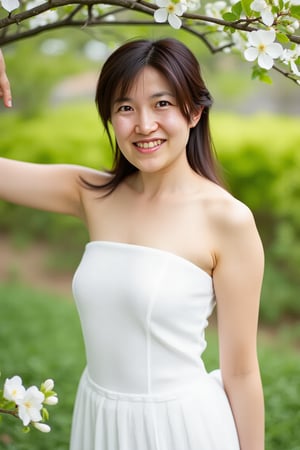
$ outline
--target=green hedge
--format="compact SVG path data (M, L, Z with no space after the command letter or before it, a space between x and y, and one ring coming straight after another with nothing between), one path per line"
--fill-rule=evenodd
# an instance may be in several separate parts
M230 116L217 116L213 127L220 158L232 193L247 204L254 213L266 252L266 268L261 310L261 318L268 321L277 321L284 315L295 317L300 316L300 304L298 300L300 284L299 276L300 254L300 210L299 206L300 192L300 139L299 118L266 116L244 117Z
M261 315L262 321L277 322L284 316L300 317L300 303L298 299L300 284L298 273L300 258L300 209L298 205L300 196L300 142L299 121L297 117L251 116L240 116L214 113L212 123L213 134L216 146L231 192L250 207L254 213L266 252L266 272L262 298ZM101 126L94 107L83 103L67 107L50 110L42 116L29 118L25 120L11 113L0 116L0 155L23 160L51 163L53 162L76 163L98 168L110 167L111 159L108 143ZM79 254L87 237L86 231L78 221L68 217L30 210L1 202L0 207L0 227L2 231L11 233L24 241L39 237L46 238L64 252Z

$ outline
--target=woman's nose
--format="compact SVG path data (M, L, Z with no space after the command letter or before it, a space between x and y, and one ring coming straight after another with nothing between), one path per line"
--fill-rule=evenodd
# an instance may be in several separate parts
M146 135L150 134L158 128L158 125L155 119L155 115L152 113L148 111L143 111L138 116L135 128L136 133Z

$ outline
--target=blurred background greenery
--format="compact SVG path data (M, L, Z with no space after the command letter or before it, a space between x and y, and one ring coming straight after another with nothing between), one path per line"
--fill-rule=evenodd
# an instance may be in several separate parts
M300 179L299 175L300 161L299 94L295 85L275 74L272 87L250 79L250 67L237 57L228 55L211 56L196 37L164 27L113 27L100 30L62 30L8 46L4 50L14 96L14 111L7 111L0 107L0 156L44 163L76 163L99 168L109 167L111 160L110 151L93 103L93 96L97 75L103 61L114 47L128 39L142 37L174 36L184 41L197 55L203 67L203 74L215 100L212 117L212 127L215 144L230 191L253 210L266 253L266 269L261 305L259 350L266 398L267 420L266 450L300 450L299 365L300 331L299 271L300 259ZM29 383L37 384L45 378L54 377L61 400L51 416L52 433L46 436L36 431L23 436L18 423L6 417L0 424L0 448L12 450L67 449L72 407L78 379L84 364L84 353L78 318L68 288L59 295L54 281L64 274L68 287L88 237L81 223L72 218L32 210L0 202L0 296L1 319L0 336L0 367L3 379L18 373ZM53 290L41 289L37 279L30 285L34 277L27 279L19 260L29 266L31 249L43 248L43 256L36 271L42 269L53 285ZM210 342L206 356L208 368L217 366L217 340L213 327L208 334ZM8 259L7 248L11 250L14 259Z

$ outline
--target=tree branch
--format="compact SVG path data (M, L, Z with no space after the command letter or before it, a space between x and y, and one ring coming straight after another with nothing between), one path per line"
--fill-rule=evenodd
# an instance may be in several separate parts
M18 13L10 13L5 17L0 19L0 47L30 37L52 30L65 27L82 27L132 25L155 26L170 26L166 23L158 23L153 20L154 13L158 6L145 0L48 0L42 4L25 11L25 3L22 4ZM204 15L185 12L182 17L182 29L199 38L212 54L222 51L233 46L234 42L227 42L218 46L214 45L212 36L227 29L248 32L255 31L261 29L261 17L242 18L234 21L227 21L221 18L209 17ZM31 29L27 24L34 17L55 9L60 11L60 17L53 23L46 23ZM144 20L126 15L125 19L116 16L126 11L144 14L151 16L151 20ZM274 69L293 81L297 82L297 76L282 70L278 67ZM300 36L286 33L285 35L291 43L300 44ZM112 6L111 9L103 11L95 10L96 5ZM114 22L106 20L109 15L117 17ZM73 7L71 11L63 11L65 6ZM81 14L85 8L88 13L85 17ZM199 32L199 26L203 27L203 31ZM230 41L230 33L228 35Z

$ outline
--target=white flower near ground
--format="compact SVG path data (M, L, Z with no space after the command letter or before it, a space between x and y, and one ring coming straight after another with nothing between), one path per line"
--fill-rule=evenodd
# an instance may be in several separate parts
M44 423L37 422L33 422L32 425L38 430L44 433L47 433L51 431L51 427L48 425Z
M28 388L25 393L22 399L17 400L18 410L18 414L23 423L24 426L27 426L31 422L37 422L43 419L40 412L43 406L42 403L44 400L44 394L38 390L37 386L33 386Z
M267 31L265 30L260 30L247 33L248 37L248 43L249 47L244 51L244 56L247 61L253 61L257 59L260 67L268 70L271 69L274 63L274 59L278 58L282 55L283 51L281 44L274 42L276 36L275 31L272 29Z
M178 29L182 26L182 20L177 16L181 16L186 10L186 6L182 3L178 2L177 4L170 0L156 0L156 4L160 7L155 11L154 16L154 20L159 23L163 23L167 21L173 28Z
M4 386L4 391L3 395L6 400L12 401L16 404L18 400L23 398L25 393L25 389L22 383L22 379L18 376L15 376L10 379L6 379Z
M265 0L255 0L251 3L250 7L253 11L258 12L262 15L261 16L262 20L265 25L270 26L273 24L274 20L274 15L273 15L271 10L271 6L267 4Z
M1 0L0 2L2 5L2 6L6 11L11 12L16 9L20 6L20 4L19 0Z

